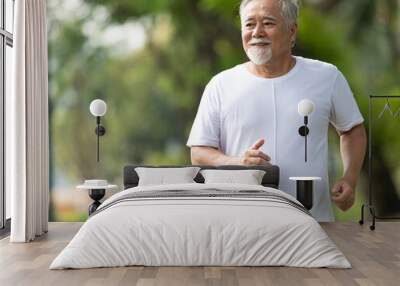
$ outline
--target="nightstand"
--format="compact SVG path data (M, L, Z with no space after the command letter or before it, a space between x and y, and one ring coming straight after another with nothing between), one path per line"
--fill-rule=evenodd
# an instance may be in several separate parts
M106 180L85 180L85 183L77 186L77 189L81 189L88 190L89 197L95 201L90 205L88 209L89 217L93 212L97 211L96 210L101 204L100 200L104 197L106 190L111 189L116 189L118 185L112 185L108 184Z
M313 207L313 182L317 180L321 180L321 177L291 177L288 179L295 181L296 181L296 199L303 204L306 209L309 210Z

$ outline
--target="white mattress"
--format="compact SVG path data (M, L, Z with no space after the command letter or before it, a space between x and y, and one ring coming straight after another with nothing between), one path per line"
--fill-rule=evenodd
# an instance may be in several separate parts
M88 219L72 240L50 265L50 269L103 267L135 265L156 266L273 266L351 268L350 264L316 221L309 215L290 205L271 200L266 200L255 198L237 198L233 197L219 198L207 197L157 198L123 201L113 204L115 200L133 192L164 190L202 190L209 188L220 190L262 190L282 196L298 203L294 198L276 189L251 185L213 184L181 184L173 185L137 187L126 190L111 197L100 206L103 210Z

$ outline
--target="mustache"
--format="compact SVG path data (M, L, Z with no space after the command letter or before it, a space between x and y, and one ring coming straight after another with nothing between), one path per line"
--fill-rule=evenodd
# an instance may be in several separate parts
M250 45L255 44L271 44L271 41L269 41L265 39L260 39L254 38L250 40L249 43Z

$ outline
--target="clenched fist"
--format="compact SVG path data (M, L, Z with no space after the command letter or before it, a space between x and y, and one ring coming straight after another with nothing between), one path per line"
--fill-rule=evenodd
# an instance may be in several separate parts
M354 204L355 198L354 187L352 187L348 181L343 178L341 180L337 181L333 187L331 192L332 196L332 200L342 211L346 211L347 210Z

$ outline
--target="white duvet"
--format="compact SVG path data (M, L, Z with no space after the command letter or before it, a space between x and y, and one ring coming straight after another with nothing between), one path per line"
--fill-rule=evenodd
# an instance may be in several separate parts
M192 197L156 198L120 201L114 204L115 200L134 192L180 190L196 190L206 192L208 188L220 191L260 190L286 197L292 201L298 203L294 198L276 189L261 186L230 184L192 184L148 186L131 188L116 194L108 199L99 208L100 212L89 218L72 240L50 265L50 269L103 267L135 265L156 266L205 266L209 265L220 266L278 266L351 268L350 264L320 226L310 215L290 205L277 201L259 198L213 197Z

